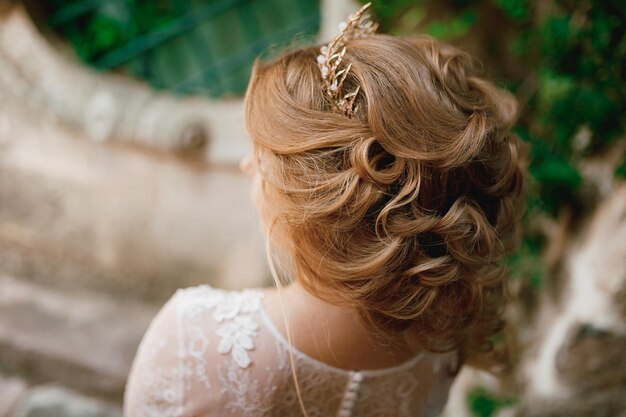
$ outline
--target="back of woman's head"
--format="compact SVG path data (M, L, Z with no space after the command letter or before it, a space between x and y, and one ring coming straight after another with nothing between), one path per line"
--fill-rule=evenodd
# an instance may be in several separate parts
M359 87L353 118L333 111L325 95L317 62L318 46L296 50L267 63L256 62L246 98L246 122L257 157L262 184L261 211L271 230L271 241L288 254L291 275L313 293L329 301L357 308L367 322L385 333L409 329L417 333L426 349L437 350L460 349L469 361L491 348L488 340L502 328L501 314L504 301L504 271L500 261L510 248L521 206L520 199L524 181L522 143L509 132L517 110L514 98L479 76L471 57L457 49L428 37L398 37L375 35L347 42L344 62L353 64L342 87L347 92Z

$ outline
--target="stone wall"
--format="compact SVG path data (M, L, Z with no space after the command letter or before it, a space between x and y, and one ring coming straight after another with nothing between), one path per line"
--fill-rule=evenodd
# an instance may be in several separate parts
M0 258L7 272L53 284L103 289L122 296L132 293L161 301L177 287L206 282L229 288L267 283L262 244L254 209L250 203L247 178L237 169L238 160L247 152L248 144L243 128L241 100L213 102L202 99L178 99L154 92L137 82L93 73L52 49L36 31L23 11L17 8L1 17L0 30L0 151Z

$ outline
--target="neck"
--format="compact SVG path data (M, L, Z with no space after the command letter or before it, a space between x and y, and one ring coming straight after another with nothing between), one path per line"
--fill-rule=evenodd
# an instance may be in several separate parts
M268 293L266 309L281 332L286 335L285 315L289 324L293 345L304 353L330 365L341 368L356 369L380 368L395 365L415 355L415 347L409 345L402 334L386 337L388 342L383 346L375 342L375 332L364 325L356 309L329 303L308 292L299 282L294 282L279 291L272 291Z

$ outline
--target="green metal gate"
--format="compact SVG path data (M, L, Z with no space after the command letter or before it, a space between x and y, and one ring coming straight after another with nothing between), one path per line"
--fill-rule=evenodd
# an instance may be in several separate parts
M156 88L169 90L182 94L199 93L214 97L242 94L246 87L252 62L256 56L292 43L294 37L303 42L312 42L320 27L319 0L72 0L49 0L41 4L46 14L46 25L69 41L83 61L103 71L114 70L144 79Z

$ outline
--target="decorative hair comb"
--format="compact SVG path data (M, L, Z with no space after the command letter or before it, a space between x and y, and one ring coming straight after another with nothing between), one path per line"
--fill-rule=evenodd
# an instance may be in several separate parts
M354 106L357 95L360 90L360 86L357 86L355 90L346 94L342 94L342 86L351 68L351 63L341 69L342 61L346 51L345 43L350 40L365 37L375 32L379 25L373 22L370 15L366 12L372 3L368 3L359 10L348 18L348 20L339 24L339 32L330 43L321 47L320 54L317 58L317 62L321 72L323 83L322 87L329 102L332 106L334 110L345 115L350 118L353 117L357 110Z

